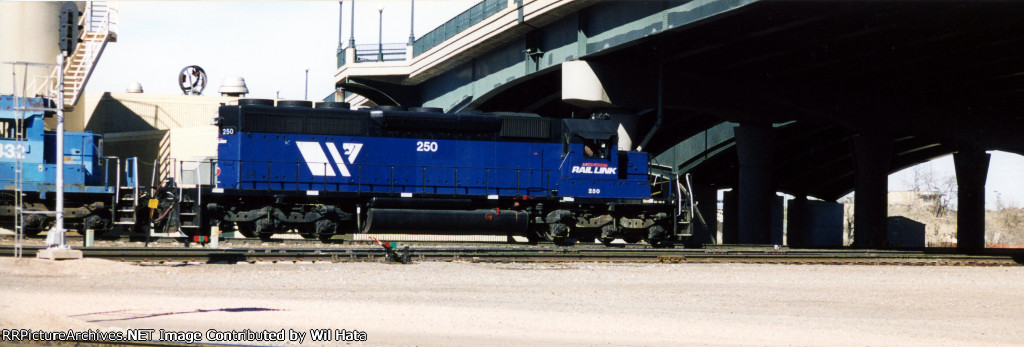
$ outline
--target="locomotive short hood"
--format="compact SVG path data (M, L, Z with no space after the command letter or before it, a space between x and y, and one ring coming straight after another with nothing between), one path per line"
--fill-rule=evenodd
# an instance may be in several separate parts
M565 119L563 121L570 133L574 134L586 139L593 140L607 140L617 136L617 124L610 122L595 122L590 120L578 119Z

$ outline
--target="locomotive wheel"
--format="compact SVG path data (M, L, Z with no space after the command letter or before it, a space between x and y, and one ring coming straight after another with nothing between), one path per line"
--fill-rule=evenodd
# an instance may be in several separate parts
M265 218L261 218L255 222L256 228L256 232L259 239L263 241L267 241L271 239L277 229L277 221L273 221Z
M255 227L253 222L237 222L237 229L239 234L246 238L251 238L255 237Z
M618 232L613 222L602 227L600 235L597 239L606 246L610 246L613 241L615 240L615 236Z
M569 237L570 232L570 228L568 225L561 223L548 224L548 231L545 235L545 238L550 241L559 246L570 246L576 244L576 239Z
M313 238L318 238L322 243L329 244L331 243L331 236L334 236L338 231L344 227L340 226L339 223L330 219L322 219L315 222L310 228ZM353 223L346 223L352 226Z
M569 226L563 223L552 223L548 225L548 229L544 236L546 240L562 246L574 244L575 240L569 239Z
M569 229L568 225L561 223L553 223L548 225L548 230L544 237L549 241L554 241L561 238L566 238L569 234Z
M95 235L101 235L106 231L109 224L106 220L101 217L97 215L91 215L83 219L82 223L75 229L80 235L85 236L88 229L92 229L95 231Z
M649 228L648 233L644 238L645 242L656 248L666 247L665 241L667 236L667 230L663 227L659 225L654 225Z

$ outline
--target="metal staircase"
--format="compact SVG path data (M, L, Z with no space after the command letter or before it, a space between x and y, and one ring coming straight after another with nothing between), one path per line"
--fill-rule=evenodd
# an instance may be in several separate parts
M63 71L65 84L64 89L65 100L64 104L66 109L72 109L80 98L97 62L108 42L116 42L117 37L118 9L107 2L99 1L91 1L86 4L85 13L81 16L79 24L83 29L80 33L79 42L73 54L68 58Z
M121 182L120 175L117 178L114 206L112 220L114 225L122 231L136 232L138 227L137 211L139 210L139 195L137 158L127 158L124 160L125 166L124 173L125 181Z
M185 169L184 163L180 167L178 177L184 177L185 171L188 170L195 175L195 184L188 187L193 189L185 190L186 186L183 181L179 186L179 215L180 229L181 233L188 237L199 235L207 235L209 226L204 223L204 218L202 214L202 190L200 185L201 179L201 167L198 165L191 169Z

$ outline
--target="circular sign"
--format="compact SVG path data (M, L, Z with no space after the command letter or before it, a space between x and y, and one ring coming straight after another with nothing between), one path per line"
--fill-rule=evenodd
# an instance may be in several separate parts
M196 65L191 65L182 69L179 75L179 86L185 95L201 95L207 84L207 77L205 71L200 67Z

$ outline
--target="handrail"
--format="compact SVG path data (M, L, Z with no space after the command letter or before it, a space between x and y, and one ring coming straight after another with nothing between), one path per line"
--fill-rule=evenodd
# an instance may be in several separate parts
M322 165L324 173L334 166L330 163L283 161L262 161L234 160L228 161L212 159L200 161L181 161L181 163L197 163L196 170L204 163L209 163L211 167L228 162L238 163L236 172L243 173L243 168L252 166L265 167L266 176L261 177L254 175L244 179L240 173L237 184L265 184L269 190L272 185L280 184L282 190L287 185L293 185L290 190L300 190L304 186L311 189L316 185L321 185L325 189L329 186L354 186L356 192L363 192L364 186L374 191L386 186L388 193L408 192L406 187L418 187L423 194L432 188L436 194L438 189L452 189L455 195L460 195L459 189L484 189L487 194L493 189L515 189L518 196L525 190L544 189L547 182L556 174L562 177L559 169L524 168L508 167L471 167L428 165L351 164L347 167L352 176L317 176L310 173L302 180L300 174L310 165ZM424 173L419 177L420 181L407 184L396 184L395 169L419 170ZM458 179L460 170L483 170L484 178L482 185L461 183ZM490 183L494 173L504 171L515 175L515 186L499 187L491 187ZM452 176L455 181L450 183L428 182L427 170L452 170ZM369 177L366 168L388 169L387 181L376 183L367 181ZM284 170L292 171L293 165L295 174L293 181L275 180L272 173ZM532 177L538 174L538 178L532 179L524 185L523 176ZM534 179L542 182L533 183ZM231 188L217 185L221 188ZM263 171L262 167L256 171Z
M116 7L112 6L106 2L100 1L88 1L86 7L84 14L81 18L79 23L86 32L99 33L116 33L119 19L119 12Z
M113 157L116 164L115 175L115 192L110 210L111 214L111 222L117 222L117 203L121 197L120 193L121 187L121 176L120 172L121 168L121 161L117 157Z
M55 91L57 87L58 76L57 75L60 68L54 65L47 76L39 76L37 75L33 77L33 81L27 89L31 91L30 95L37 96L41 95L43 96L50 97L51 91Z
M117 9L104 2L88 1L86 5L85 12L79 19L78 25L84 29L79 34L79 50L84 49L82 62L94 63L99 49L89 49L97 43L86 40L87 33L95 33L108 35L112 33L116 34L119 17ZM62 67L53 66L47 76L34 76L31 84L26 89L31 92L30 95L41 95L49 97L52 91L57 90L58 73L62 73L66 76L70 75L71 68L74 64L69 63ZM80 88L79 82L66 81L65 87ZM76 100L76 94L80 94L80 92L65 94L65 99ZM80 70L72 75L84 77L88 72Z
M346 50L340 46L339 46L337 50L337 67L339 68L345 65L346 63Z
M412 44L412 57L415 57L429 50L475 25L507 8L509 4L509 0L483 0L418 38ZM352 63L388 61L403 61L407 59L406 50L409 44L403 43L384 43L387 48L383 48L378 44L360 44L350 48L356 48L356 57ZM337 53L337 64L339 68L346 64L345 50L339 47Z
M127 182L132 189L133 208L138 208L138 192L139 188L138 175L138 157L129 157L125 159L125 175Z
M381 44L358 44L355 46L356 54L355 61L358 62L397 61L402 61L406 59L406 50L407 44L403 43L385 43ZM339 55L344 57L344 51Z
M70 88L70 93L65 93L65 105L74 105L80 97L89 76L94 68L95 63L109 38L116 37L117 23L119 19L117 8L101 1L88 1L85 10L79 21L78 25L83 29L79 34L79 43L76 52L80 52L81 59L70 59L60 72L66 76L64 89ZM89 34L95 34L100 36L100 40L90 39Z

